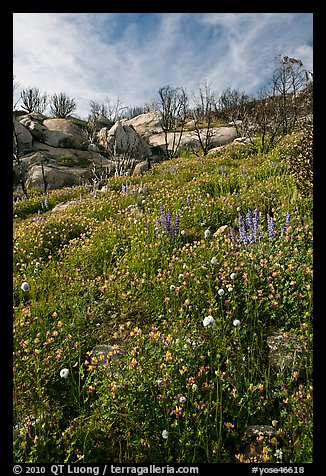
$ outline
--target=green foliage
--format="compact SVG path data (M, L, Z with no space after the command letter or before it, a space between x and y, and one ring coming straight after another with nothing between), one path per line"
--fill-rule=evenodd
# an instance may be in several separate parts
M290 464L312 462L312 199L299 193L286 161L290 151L295 148L296 136L289 137L267 154L249 154L244 157L232 146L223 148L215 155L201 159L192 155L156 164L141 178L111 177L104 193L87 186L48 191L48 209L37 213L44 197L40 191L32 191L30 200L21 200L14 204L14 330L14 458L16 462L153 463L159 461L174 463L262 462ZM244 245L239 239L239 216L255 209L259 211L261 238L256 242ZM276 364L271 358L270 335L284 344L295 342L288 364ZM178 213L179 231L174 240L158 222L161 217L161 206L171 213L173 224ZM266 425L275 431L251 440L247 435L251 425ZM275 235L268 235L267 214L273 217ZM74 201L59 212L50 212L54 204ZM213 317L213 327L205 326L208 315ZM31 285L28 292L21 290L23 281ZM59 375L63 369L69 369L66 378ZM230 228L237 238L231 239Z
M68 156L63 156L59 158L58 157L57 161L59 165L69 167L78 167L76 166L82 167L86 167L89 165L90 161L87 157L79 156L80 157Z
M71 119L70 117L70 122L78 127L82 129L86 128L88 125L88 121L80 119L73 117Z
M293 153L288 158L288 162L292 175L294 178L296 185L303 196L311 197L313 190L313 131L312 127L304 127L301 131L299 139L295 145Z
M57 161L60 166L72 167L76 165L75 162L75 157L71 156L63 156L59 158L58 159Z

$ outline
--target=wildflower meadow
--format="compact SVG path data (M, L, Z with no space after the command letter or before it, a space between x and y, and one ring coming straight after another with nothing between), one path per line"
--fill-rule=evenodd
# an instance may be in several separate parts
M109 461L119 463L312 463L313 388L312 383L312 249L312 198L298 187L294 174L297 134L291 134L267 153L251 152L240 144L231 144L202 159L186 152L178 158L158 163L140 177L111 177L102 189L85 185L59 190L50 190L45 200L41 192L34 191L29 198L14 196L14 317L13 324L14 346L14 460L18 463L101 463ZM67 202L67 207L55 212L54 205Z

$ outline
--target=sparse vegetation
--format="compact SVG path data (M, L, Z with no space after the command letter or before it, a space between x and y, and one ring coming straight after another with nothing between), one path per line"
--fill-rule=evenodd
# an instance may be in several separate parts
M20 97L22 102L21 107L29 113L35 112L43 114L48 104L48 98L46 94L41 95L39 89L35 87L29 87L29 88L22 90Z
M77 106L74 99L69 97L66 93L62 92L58 94L54 93L51 97L50 102L50 110L54 117L61 118L65 118L69 115L76 110Z

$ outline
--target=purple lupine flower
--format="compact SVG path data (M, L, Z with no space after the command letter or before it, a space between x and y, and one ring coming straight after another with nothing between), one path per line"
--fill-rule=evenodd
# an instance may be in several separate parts
M286 215L285 228L285 233L287 234L288 229L290 222L290 220L291 216L290 211L287 211Z
M47 197L46 195L42 204L42 207L46 209L48 209L48 202Z
M175 220L175 221L173 229L173 234L175 238L179 233L179 216L177 212L176 211Z
M159 227L171 237L175 238L178 236L179 232L179 228L180 224L179 217L178 213L176 211L174 225L172 222L172 213L173 212L169 211L165 213L164 207L161 203L160 206L160 210L161 214L160 219L156 220L157 229Z
M242 216L239 212L239 226L240 242L247 244L249 241L246 230L245 224L243 220Z
M274 229L274 222L272 217L271 216L267 214L267 219L268 233L270 238L273 238L275 236Z
M254 242L257 242L258 238L258 234L259 216L259 212L257 208L254 210L253 223L253 232Z
M230 228L230 233L231 241L234 243L236 243L237 239L236 240L236 235L233 229Z
M168 211L168 213L164 215L164 226L167 232L170 232L171 230L171 211Z
M247 175L246 166L245 164L243 167L243 175L246 176Z
M286 214L285 224L281 226L281 236L286 235L287 235L288 229L290 223L290 219L291 215L289 211Z
M255 208L254 212L254 216L253 220L254 224L254 227L257 231L258 227L259 213L259 212L257 208Z
M254 228L253 219L253 215L251 210L248 210L247 214L246 215L246 220L245 218L247 229L248 231L253 232Z
M187 205L190 206L191 202L191 200L189 196L187 196Z

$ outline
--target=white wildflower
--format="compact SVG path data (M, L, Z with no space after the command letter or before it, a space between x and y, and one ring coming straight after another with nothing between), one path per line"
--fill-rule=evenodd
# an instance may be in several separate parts
M233 290L233 287L231 286L230 285L227 289L230 294Z
M69 369L65 368L63 368L60 372L60 377L65 379L67 378L69 373Z
M175 289L175 285L171 284L173 285L170 285L170 291L174 291Z
M206 239L210 237L211 235L211 231L208 229L206 229L204 233L204 238Z
M218 261L216 257L212 257L211 260L211 264L213 264L213 265L217 264Z
M275 459L276 457L276 462L278 463L282 463L282 460L283 454L282 450L278 449L277 449L274 454Z
M232 274L231 272L230 278L231 280L235 280L236 276L236 274L234 271Z
M220 288L218 291L219 296L225 295L223 294L225 293L224 289Z
M240 325L240 321L237 319L236 318L233 322L233 326L238 327Z
M167 430L163 430L162 433L163 440L164 439L168 439L168 434L169 434Z
M30 291L30 287L29 283L25 282L23 282L21 286L22 291L26 292Z
M186 401L186 397L182 395L181 397L180 395L179 402L181 403L185 403Z
M214 328L216 326L216 322L212 315L208 315L210 316L206 316L203 321L203 326L209 328Z

